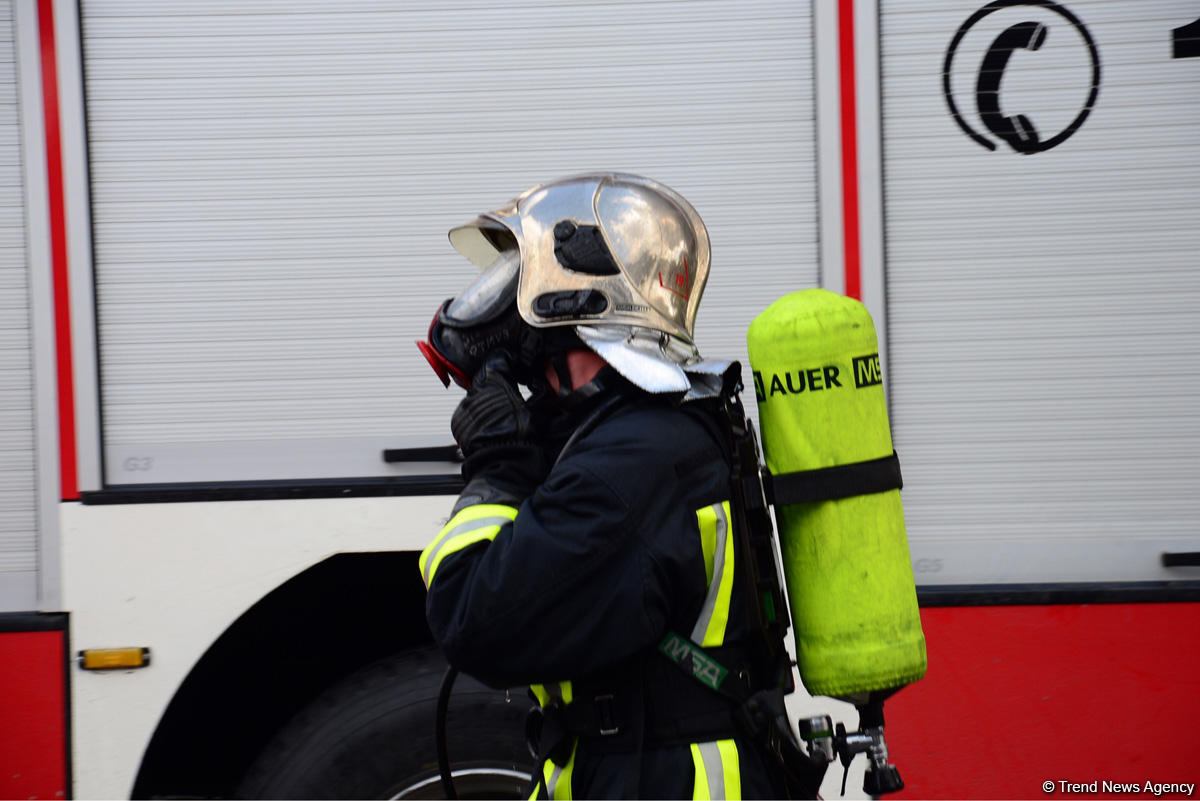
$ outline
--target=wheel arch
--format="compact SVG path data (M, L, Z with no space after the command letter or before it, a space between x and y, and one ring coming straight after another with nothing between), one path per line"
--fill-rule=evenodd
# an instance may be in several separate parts
M248 766L280 727L320 693L355 671L383 657L433 642L424 615L425 590L417 568L418 554L411 552L340 553L319 562L268 593L230 625L199 659L170 701L145 751L132 792L133 799L169 796L230 797Z

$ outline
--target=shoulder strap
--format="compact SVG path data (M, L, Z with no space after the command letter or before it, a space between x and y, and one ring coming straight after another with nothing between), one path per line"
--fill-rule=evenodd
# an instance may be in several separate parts
M684 405L684 409L693 407L697 418L719 444L731 469L731 507L735 534L745 558L739 560L747 593L750 630L761 632L751 645L751 659L756 674L752 680L756 686L782 687L786 693L793 690L790 660L783 641L790 624L778 566L775 530L770 515L761 474L758 444L739 397L742 389L740 362L733 362L722 377L723 387L714 409L706 400Z

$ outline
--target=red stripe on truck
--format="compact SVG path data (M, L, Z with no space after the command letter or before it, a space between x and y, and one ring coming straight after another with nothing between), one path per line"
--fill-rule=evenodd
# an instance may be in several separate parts
M856 94L853 0L839 0L838 14L841 127L842 185L845 285L845 295L861 300L861 279L858 188Z
M58 96L53 5L52 0L39 0L38 4L43 102L45 128L51 260L56 338L57 383L61 485L61 497L65 500L78 500L76 439L67 250L67 245L60 121Z

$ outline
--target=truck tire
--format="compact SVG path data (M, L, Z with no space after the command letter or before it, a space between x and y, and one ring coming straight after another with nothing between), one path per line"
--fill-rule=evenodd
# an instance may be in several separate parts
M361 669L317 698L279 731L246 773L236 793L241 798L272 799L338 799L445 798L439 776L434 732L436 701L446 665L436 650L426 648L395 655ZM494 691L460 674L451 697L447 719L448 754L459 798L524 798L533 762L524 743L524 721L529 705L524 692Z

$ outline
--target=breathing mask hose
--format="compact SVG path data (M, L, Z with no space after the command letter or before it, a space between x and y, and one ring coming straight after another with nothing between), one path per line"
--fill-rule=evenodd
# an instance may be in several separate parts
M435 738L439 771L443 790L447 799L459 799L454 785L449 761L446 730L447 726L447 713L449 700L455 680L458 674L457 669L451 666L446 669L441 685L437 702L435 716Z

